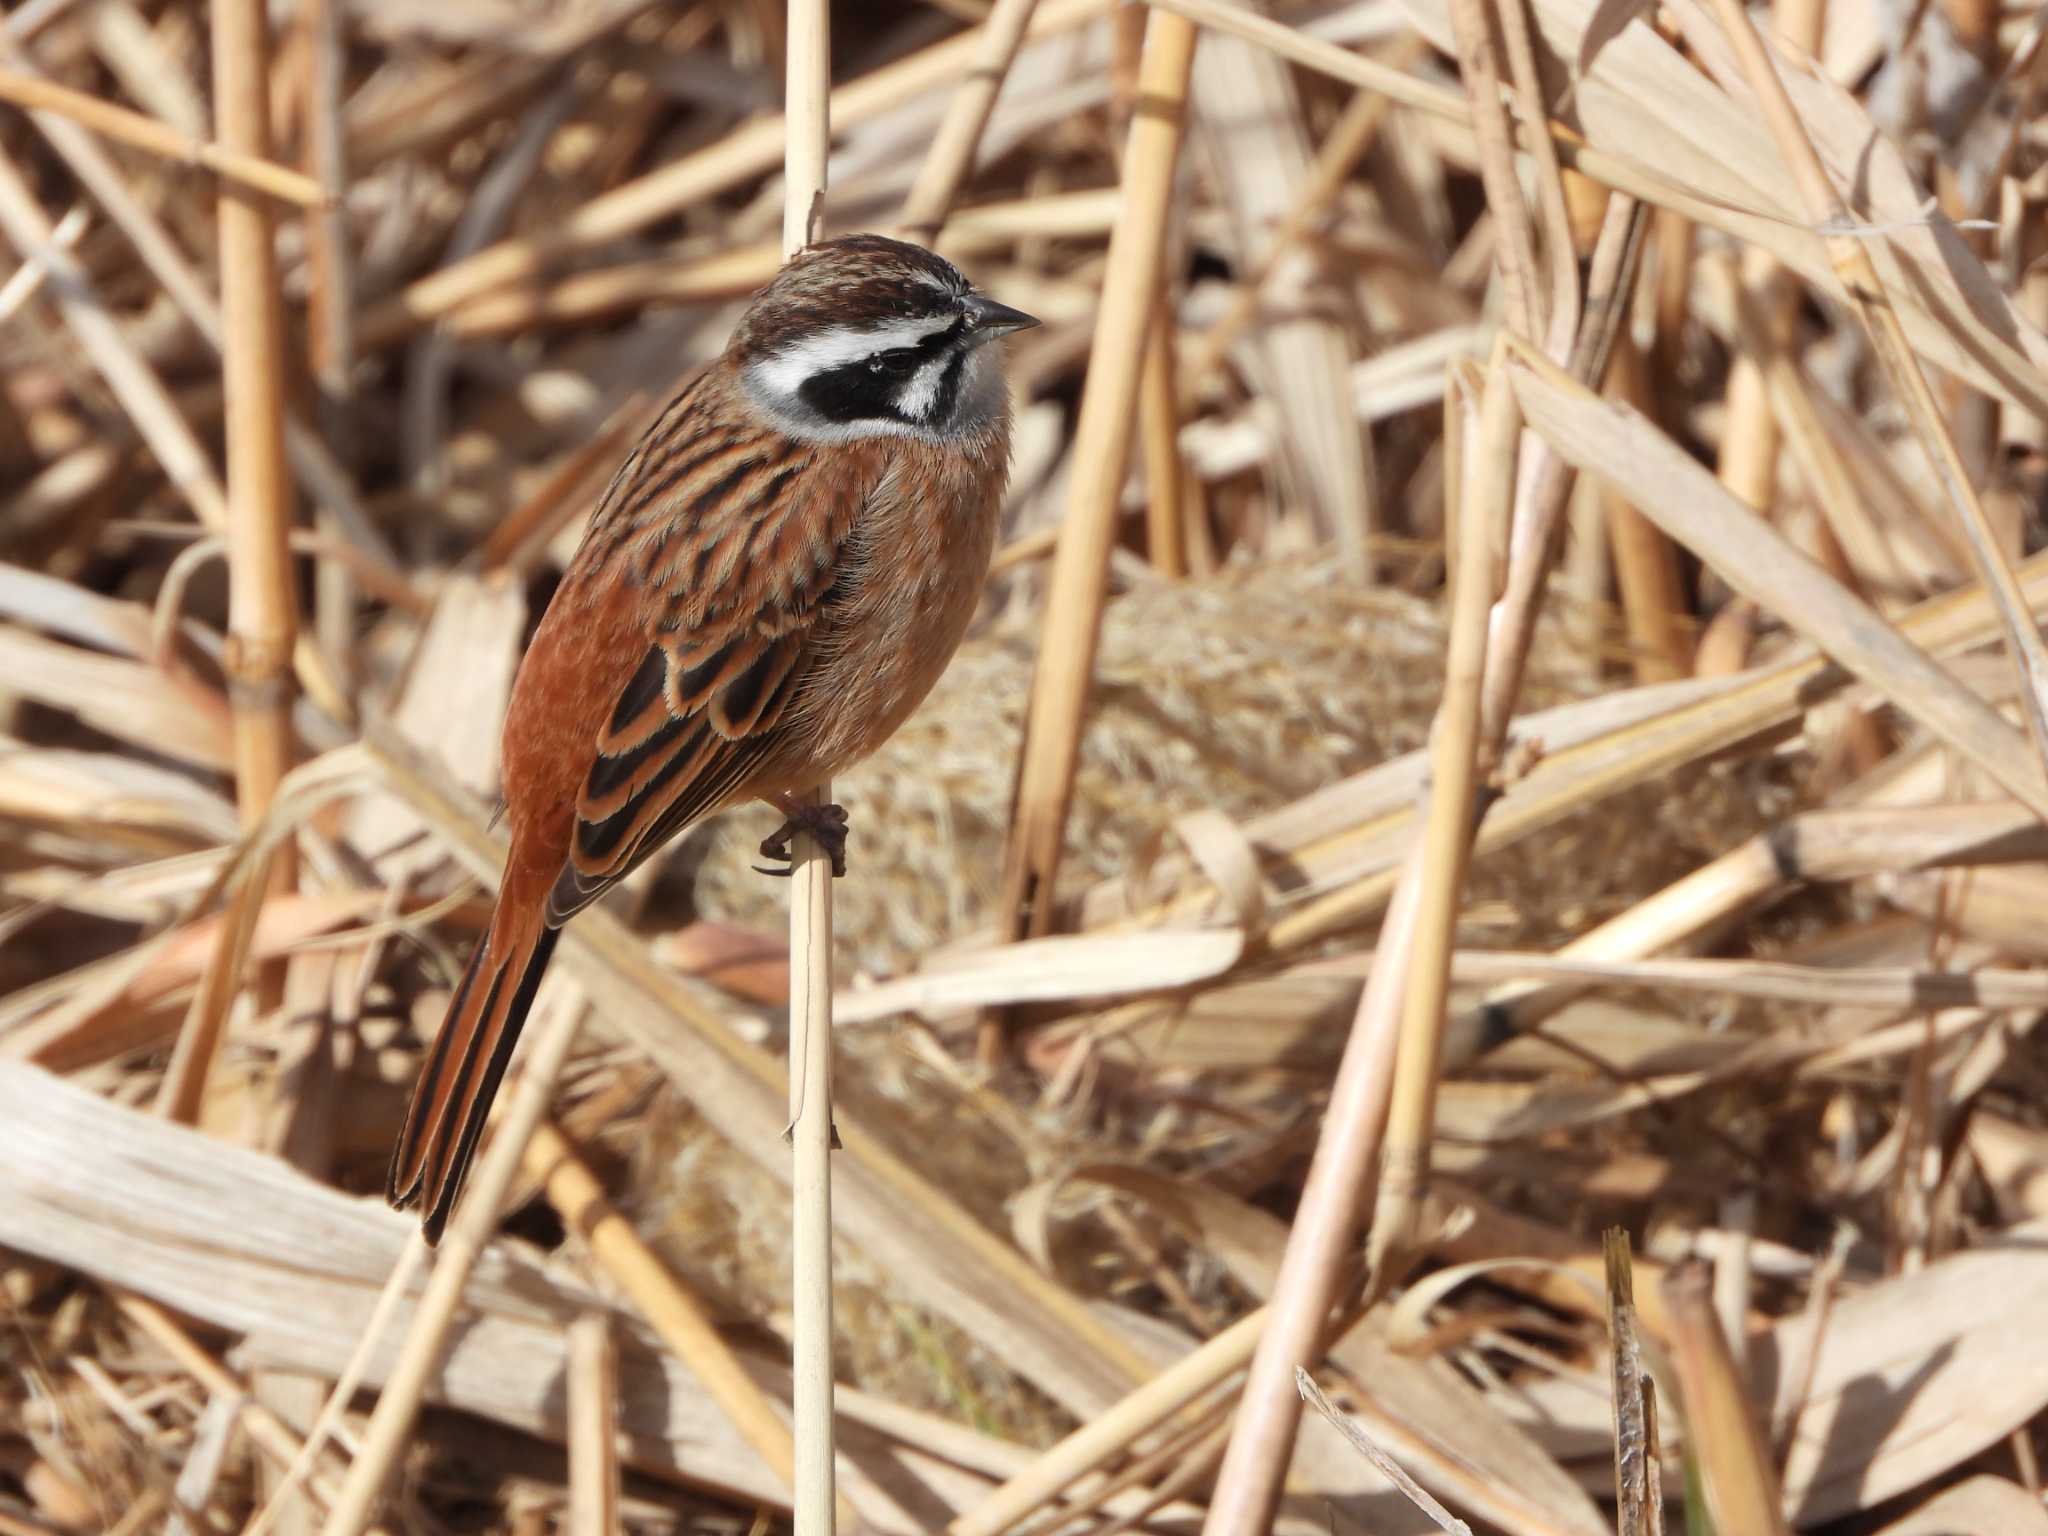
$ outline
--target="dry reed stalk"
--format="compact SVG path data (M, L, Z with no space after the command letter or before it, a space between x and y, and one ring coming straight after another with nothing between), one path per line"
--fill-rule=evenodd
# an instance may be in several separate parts
M1636 506L1715 567L1733 588L1772 610L2036 811L2048 816L2048 783L2040 756L2028 752L2026 739L1990 706L1830 576L1819 564L1798 552L1634 412L1593 398L1565 375L1523 350L1527 368L1513 373L1525 413L1567 459L1628 492ZM2015 577L2012 587L2022 614L2027 613L2027 598ZM2002 622L2007 612L1995 593L1990 598Z
M1044 936L1052 927L1055 888L1115 537L1146 340L1164 276L1162 265L1175 173L1185 129L1185 105L1197 35L1195 27L1180 16L1154 11L1148 19L1138 89L1143 108L1131 126L1122 166L1123 205L1110 245L1089 366L1072 451L1071 490L1049 583L1042 642L1019 762L999 918L1009 939ZM1000 1025L992 1020L983 1030L982 1055L989 1060L1001 1052Z
M525 1154L526 1173L541 1184L567 1229L580 1234L597 1261L772 1470L794 1491L796 1475L795 1445L789 1429L715 1327L700 1300L639 1237L628 1220L610 1203L599 1183L558 1128L544 1121L536 1129ZM853 1511L842 1502L840 1517L850 1530L855 1525Z
M1617 1496L1617 1536L1662 1536L1664 1525L1656 1427L1655 1386L1647 1370L1637 1329L1630 1246L1625 1231L1610 1228L1602 1238L1606 1264Z
M2001 616L2019 685L2019 695L2037 753L2048 761L2048 654L1997 533L1990 522L1860 230L1853 232L1852 215L1820 158L1748 13L1734 0L1711 0L1711 6L1761 107L1773 137L1791 165L1807 213L1825 236L1829 258L1876 352L1967 540L1978 572Z
M1376 1171L1396 1067L1401 1009L1419 911L1422 871L1419 857L1403 857L1392 888L1367 983L1361 991L1268 1305L1276 1322L1258 1342L1204 1524L1204 1536L1247 1536L1271 1522L1296 1438L1302 1406L1295 1373L1318 1355L1341 1281L1351 1264L1359 1217ZM1479 431L1468 369L1452 369L1444 398L1445 494L1448 507L1464 506L1470 461ZM1446 527L1454 532L1461 519L1450 517Z
M899 217L899 230L905 239L928 245L934 242L959 191L971 173L982 136L1014 57L1031 23L1039 0L995 0L982 26L980 51L964 82L956 89Z
M1184 579L1188 573L1185 497L1178 433L1180 424L1176 383L1174 324L1171 308L1162 297L1155 297L1139 383L1138 407L1145 474L1147 552L1155 568L1168 579Z
M1637 680L1647 684L1691 675L1692 652L1676 550L1669 538L1624 499L1601 491L1606 517L1606 531L1612 547L1615 580L1630 635L1630 654ZM1640 407L1649 405L1649 382L1641 353L1625 337L1614 351L1608 375L1610 389Z
M363 317L365 345L390 343L487 292L538 274L549 262L626 235L769 170L781 162L788 133L783 117L764 115L717 142L587 201L545 233L509 238L419 280ZM978 28L866 74L831 93L830 119L843 131L970 70L983 41ZM1044 0L1032 18L1026 34L1036 38L1068 30L1109 10L1110 0Z
M284 451L285 337L269 207L245 190L223 184L218 205L223 320L223 375L227 400L229 630L222 660L234 722L237 798L245 829L263 820L294 757L290 676L298 634L290 538L292 486ZM292 844L285 840L262 853L243 879L199 999L182 1029L157 1100L161 1111L181 1120L196 1120L255 920L255 909L271 895L288 892L296 881ZM270 130L268 21L262 0L214 0L211 13L217 135L225 146L267 159ZM266 997L278 991L275 976L261 989Z
M1125 1451L1137 1440L1240 1370L1250 1358L1274 1313L1264 1306L1246 1315L1106 1410L1096 1414L948 1526L945 1536L999 1536L1057 1499L1064 1489Z
M615 1406L619 1382L610 1315L600 1310L586 1311L569 1325L567 1384L568 1412L569 1510L565 1528L569 1536L617 1536L620 1531L620 1474Z
M816 840L805 833L794 840L790 884L789 1129L792 1157L792 1327L795 1460L793 1483L795 1536L831 1536L837 1528L833 1370L834 1340L832 1273L832 1153L836 1140L832 1103L832 863ZM787 260L818 237L822 219L831 136L830 0L787 0L783 248ZM831 801L830 783L820 783L801 796L805 804L822 807Z
M529 1027L531 1038L495 1119L492 1137L481 1153L437 1251L435 1261L347 1475L321 1528L322 1536L361 1536L412 1433L429 1384L445 1355L470 1274L498 1224L503 1199L518 1172L526 1144L545 1115L554 1085L576 1035L585 1005L559 983L550 983ZM424 1242L416 1233L410 1243Z
M191 265L163 224L129 187L120 169L97 141L70 119L33 112L30 119L130 241L138 256L198 333L217 351L223 343L224 322L210 283ZM375 564L379 578L388 587L407 588L411 582L362 505L348 475L319 436L288 413L286 424L287 447L296 473L310 495L335 516L352 545ZM108 376L108 383L161 458L170 439L151 433L156 412L139 411L130 400L146 398L146 385L138 381L124 388L124 377ZM215 484L211 498L189 499L203 524L216 530L225 526L225 495ZM81 343L104 372L102 357L113 362L126 336L110 343L97 335L81 335ZM179 466L187 460L178 454L162 459L174 482L182 485ZM311 690L316 684L301 654L300 681ZM12 59L19 72L33 67L18 53ZM204 477L212 479L211 464L200 454ZM71 292L91 294L82 277ZM341 215L330 207L325 220L336 221Z
M1776 1479L1754 1409L1713 1308L1710 1278L1702 1264L1690 1263L1673 1271L1664 1284L1666 1306L1673 1325L1670 1354L1675 1368L1683 1407L1686 1447L1699 1466L1707 1509L1716 1531L1754 1536L1789 1536Z
M381 1290L353 1350L312 1423L302 1445L288 1463L278 1484L243 1528L239 1536L261 1536L286 1517L295 1492L313 1473L314 1463L330 1440L339 1441L341 1421L368 1373L372 1358L397 1310L408 1297L430 1250L415 1234L406 1241ZM323 1491L323 1498L331 1505L334 1495Z
M342 436L347 426L344 409L351 394L355 354L354 315L355 277L344 205L348 182L346 134L343 120L347 43L338 0L306 0L300 19L300 35L309 60L304 122L307 159L328 203L305 216L308 285L306 321L309 369L320 396L319 418L331 437ZM356 585L345 563L320 559L314 567L315 632L330 667L346 693L349 689L355 641ZM338 538L345 529L345 514L321 501L316 510L317 527Z
M122 1314L169 1353L180 1369L193 1377L215 1398L239 1401L241 1424L254 1444L281 1467L294 1466L306 1448L290 1427L254 1398L230 1371L193 1339L182 1325L154 1301L116 1289L110 1293ZM331 1502L339 1489L333 1479L323 1472L313 1471L306 1482L323 1503Z
M102 303L86 271L55 238L55 231L11 157L0 151L0 228L24 259L41 261L48 274L48 285L81 352L99 375L201 524L215 532L225 531L228 522L227 499L205 450L156 372Z
M1086 1413L1151 1375L1143 1357L1081 1301L1048 1277L850 1114L836 1116L845 1155L835 1190L835 1218L848 1238L918 1301L977 1336L999 1341L1014 1365L1057 1399ZM777 1132L787 1124L788 1071L782 1062L740 1038L701 993L658 962L623 922L600 906L586 911L566 930L558 961L629 1041L649 1057L726 1141L776 1177L786 1177L789 1164L774 1151ZM438 769L378 728L364 742L385 786L425 821L471 873L488 884L499 876L504 847L487 833L484 813Z
M1455 512L1458 540L1442 700L1432 726L1428 809L1412 861L1420 864L1415 926L1410 939L1400 1036L1376 1202L1366 1257L1377 1286L1390 1283L1398 1258L1414 1241L1428 1174L1454 928L1470 853L1488 748L1480 739L1482 678L1486 667L1489 619L1500 574L1498 550L1514 495L1515 445L1523 426L1506 372L1505 352L1498 348L1484 382L1475 457L1462 473L1461 503Z
M1296 1387L1305 1403L1312 1406L1411 1503L1447 1536L1472 1536L1470 1527L1452 1515L1442 1504L1419 1485L1397 1461L1367 1435L1362 1426L1349 1416L1338 1411L1316 1385L1306 1369L1296 1368Z
M1354 93L1338 119L1325 136L1309 176L1305 178L1291 211L1276 227L1260 262L1234 285L1228 307L1196 343L1185 369L1189 386L1199 387L1222 363L1228 351L1257 316L1263 286L1279 262L1328 214L1356 167L1374 143L1393 102L1386 95L1362 89ZM1419 45L1404 52L1404 60L1419 51Z
M319 208L327 201L327 194L314 178L272 162L259 153L242 152L226 142L212 143L194 139L151 117L31 75L0 68L0 99L29 110L47 111L65 116L107 137L171 160L202 166L226 181L304 208Z

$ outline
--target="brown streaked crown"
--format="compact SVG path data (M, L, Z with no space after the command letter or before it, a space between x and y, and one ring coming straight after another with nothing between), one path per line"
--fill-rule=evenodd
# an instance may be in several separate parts
M855 234L818 242L799 252L754 299L732 337L731 351L742 356L776 351L803 337L842 327L858 327L951 312L972 290L955 266L925 248L877 234Z

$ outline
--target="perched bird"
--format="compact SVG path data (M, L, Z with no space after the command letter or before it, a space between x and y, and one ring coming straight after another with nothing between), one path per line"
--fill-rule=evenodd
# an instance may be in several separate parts
M761 852L786 864L793 832L811 831L843 874L846 814L837 807L800 807L798 796L879 747L928 693L963 636L987 571L1008 471L1010 412L998 338L1038 322L977 293L954 267L927 249L863 234L818 243L797 254L751 302L724 353L687 379L612 479L518 669L504 727L501 776L511 845L495 909L427 1056L389 1172L391 1203L421 1206L427 1240L438 1240L562 925L684 828L726 805L765 798L789 818Z

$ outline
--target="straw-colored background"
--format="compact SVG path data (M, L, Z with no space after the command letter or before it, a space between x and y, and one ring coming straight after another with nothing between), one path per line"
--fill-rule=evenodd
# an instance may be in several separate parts
M852 875L836 889L841 1525L903 1531L1438 1530L1356 1436L1477 1531L2045 1532L2037 1421L2048 1400L2044 975L2048 378L2048 155L2039 13L1980 0L1666 0L1275 0L840 0L825 229L910 233L1046 324L1011 343L1017 450L1000 551L974 631L920 715L834 791L853 816ZM787 1520L786 888L750 872L765 807L695 828L565 943L534 1029L570 1049L435 1367L408 1338L415 1225L376 1197L410 1083L488 905L499 720L515 664L597 492L683 371L714 354L781 249L785 19L781 0L291 1L27 0L0 24L0 1531L316 1531L373 1465L378 1388L413 1373L429 1409L395 1461L384 1531L743 1531ZM338 1377L354 1384L309 1471L285 1478ZM1338 1418L1296 1416L1296 1344Z

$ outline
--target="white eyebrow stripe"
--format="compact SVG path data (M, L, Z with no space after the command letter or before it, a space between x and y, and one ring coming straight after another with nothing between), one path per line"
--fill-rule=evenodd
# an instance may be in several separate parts
M758 386L775 395L793 397L807 379L884 350L915 345L953 326L953 316L943 315L893 321L865 327L840 327L824 330L794 342L753 366L751 371Z

